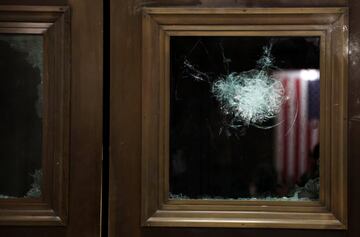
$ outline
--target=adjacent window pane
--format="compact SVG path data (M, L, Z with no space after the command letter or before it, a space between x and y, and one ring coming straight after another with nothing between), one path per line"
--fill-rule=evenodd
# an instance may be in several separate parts
M0 99L1 110L0 123L0 198L17 198L22 197L33 198L41 196L42 138L42 120L43 88L42 78L43 68L43 40L42 36L30 35L14 35L2 34L0 37L0 70L1 76Z
M189 36L185 37L171 37L170 47L171 69L170 127L170 199L233 199L298 200L315 200L319 198L319 156L320 82L319 59L320 41L319 37L202 37Z

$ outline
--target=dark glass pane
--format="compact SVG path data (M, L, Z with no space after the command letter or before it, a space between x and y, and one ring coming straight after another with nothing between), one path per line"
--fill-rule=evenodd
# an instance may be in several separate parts
M42 106L43 100L42 96L43 90L42 76L43 70L43 41L42 36L30 35L14 35L2 34L0 37L0 68L1 76L0 99L0 106L2 110L0 118L0 198L17 198L22 197L33 198L41 196L42 136Z
M246 199L285 200L308 200L318 199L319 193L319 129L320 73L319 69L320 53L320 37L194 37L171 37L171 86L170 123L170 199Z

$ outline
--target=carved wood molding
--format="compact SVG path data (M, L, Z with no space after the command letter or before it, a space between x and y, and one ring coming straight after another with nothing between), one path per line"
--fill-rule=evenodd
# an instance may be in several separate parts
M212 8L190 7L143 8L142 95L142 217L141 221L143 226L212 227L263 228L347 229L347 79L348 12L346 8ZM178 36L320 36L320 68L321 74L320 127L320 167L320 200L303 202L275 201L233 201L173 200L168 199L169 181L169 139L170 81L170 38Z
M22 35L31 34L42 35L44 42L44 62L43 85L43 121L42 128L43 132L42 147L42 168L43 174L42 197L37 199L24 199L26 198L0 200L0 225L66 225L68 214L69 159L70 132L70 12L68 7L64 6L0 6L0 34L18 34Z

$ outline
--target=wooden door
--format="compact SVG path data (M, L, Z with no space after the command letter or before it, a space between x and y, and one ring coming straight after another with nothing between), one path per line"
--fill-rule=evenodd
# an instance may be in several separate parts
M110 45L110 143L109 196L109 216L108 220L109 236L155 237L166 236L283 236L326 236L333 237L356 236L360 235L360 229L357 225L360 207L357 201L360 194L358 185L360 164L358 160L359 154L357 150L360 125L358 117L359 107L357 102L358 94L357 89L360 85L357 79L360 74L357 66L359 57L358 40L360 27L357 15L360 5L355 1L338 0L316 1L244 1L219 1L215 0L201 1L184 0L174 1L133 1L129 0L121 1L112 0L110 6L111 30ZM160 119L160 127L150 128L149 123L157 126L156 123L145 122L165 112L156 110L156 104L162 104L164 95L153 99L151 95L156 95L158 89L163 87L143 79L144 73L155 75L151 78L156 80L158 67L165 69L168 62L154 59L150 67L148 56L165 42L166 34L157 38L148 32L157 32L165 29L180 30L187 30L181 25L192 24L184 18L184 22L175 17L171 19L169 11L176 14L176 10L165 10L170 6L175 6L204 8L209 7L231 8L276 7L332 7L349 8L349 26L344 25L343 32L349 30L350 39L349 43L348 90L344 91L349 101L345 106L348 110L348 118L345 123L347 128L347 141L344 146L347 154L347 174L348 182L346 186L348 199L346 220L348 224L339 230L332 228L310 228L306 230L302 228L278 228L262 226L258 228L250 225L244 228L232 228L218 223L213 225L205 221L200 224L194 224L186 218L181 219L186 224L167 219L170 212L159 212L157 218L145 220L142 205L153 205L161 209L161 193L158 204L156 191L148 187L159 188L155 183L153 187L145 183L153 183L149 174L154 174L155 181L157 163L153 166L149 165L152 161L144 161L144 156L153 159L148 154L161 147L167 141L160 145L149 138L151 133L160 133L167 122ZM203 16L194 17L195 21L199 21L204 25L211 25L217 19L226 25L226 18L209 18L205 21L198 20ZM144 12L144 7L150 7L146 11L156 15L148 21L142 19L148 17ZM165 27L156 29L156 22L164 23ZM146 41L156 42L160 40L160 44L154 43L152 48ZM170 46L165 46L159 52L167 52ZM149 129L144 138L144 126ZM200 11L196 8L192 13ZM178 207L172 207L176 209L185 210ZM168 16L170 21L165 23ZM150 111L150 115L143 112ZM152 113L150 108L155 108ZM160 182L165 182L160 177Z
M29 37L36 37L44 43L38 45L41 49L37 59L43 62L41 68L44 80L42 87L44 102L39 104L43 111L42 122L43 139L42 144L42 155L38 165L42 166L42 179L41 196L32 199L4 196L1 201L0 236L56 236L60 237L71 236L100 236L101 210L102 119L102 27L102 1L93 1L89 2L60 0L53 1L41 0L23 0L13 1L1 0L0 13L2 33L2 37L23 37L25 41ZM18 71L28 68L28 72L37 74L40 67L29 64L21 59L27 53L28 49L25 45L16 55L3 61L23 62L24 66L19 66ZM30 109L24 104L22 117L28 119L28 126L14 126L14 133L20 129L31 129L33 119L26 114ZM6 192L11 192L11 196L16 194L13 186L2 182ZM11 43L2 42L3 48L12 49ZM11 80L21 80L17 76L9 77L7 73L3 78L12 78ZM26 152L22 157L26 157L32 152L30 147ZM29 178L30 173L25 172L23 177ZM11 173L20 175L16 170L9 172L10 177ZM34 140L25 140L33 145ZM25 78L35 79L25 74ZM22 196L21 191L18 195Z

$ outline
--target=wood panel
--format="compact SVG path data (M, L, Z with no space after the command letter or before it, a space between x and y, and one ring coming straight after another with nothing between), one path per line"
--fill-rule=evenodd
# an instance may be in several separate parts
M83 236L90 237L95 237L100 236L101 187L102 147L102 110L103 92L102 94L103 76L103 0L97 0L85 1L81 0L69 0L69 4L72 10L72 88L71 92L72 100L71 108L72 116L70 172L70 184L69 223L66 236L71 237Z
M69 46L70 42L69 31L69 9L66 7L46 7L38 8L34 6L0 6L0 33L23 34L40 34L44 39L44 69L43 83L44 91L43 96L44 100L43 113L42 117L43 119L43 140L42 165L43 177L42 198L39 200L24 200L20 199L10 200L0 200L0 225L55 225L60 224L64 226L67 222L69 156L69 127L70 117L69 107L70 103L69 99L70 87L70 69Z
M347 32L342 30L347 24L347 8L209 8L171 7L161 8L144 8L143 13L142 82L142 220L142 226L154 226L251 227L304 228L319 229L332 228L346 228L347 218L347 184L346 155L343 151L346 140L345 122L347 115L346 93L347 89L347 53L344 44L347 40ZM322 43L320 54L322 82L320 87L321 93L321 139L320 176L322 191L320 203L312 202L304 204L304 202L238 201L168 200L169 186L169 124L170 98L169 94L170 70L170 54L169 45L170 37L175 35L186 36L200 35L205 36L300 36L320 36ZM323 221L326 212L328 221ZM294 211L294 205L298 210Z
M0 0L0 4L9 4L14 5L12 4L21 5L64 5L68 2L65 0Z
M349 160L349 235L351 237L355 237L360 236L360 227L359 223L360 217L360 184L359 186L360 178L360 138L359 140L360 129L360 66L359 68L360 58L360 1L355 0L351 0L349 5L350 9L350 20L349 24L350 30L349 53L349 128L349 140L348 144Z
M358 224L360 210L358 202L360 195L358 182L360 178L360 163L358 162L356 149L359 145L359 133L351 132L349 144L350 144L350 208L349 231L305 230L292 230L264 229L260 230L248 229L230 229L221 228L217 229L197 228L140 228L140 207L141 177L140 173L141 161L141 142L140 138L141 130L141 85L140 81L141 73L141 19L140 10L142 6L189 5L209 6L214 5L255 6L259 7L266 6L282 7L301 6L347 6L347 1L316 0L312 1L305 0L299 1L285 0L281 1L251 0L246 1L202 0L160 0L156 1L136 0L111 0L111 110L110 121L111 130L110 143L111 147L110 166L110 209L109 222L110 237L121 236L144 237L160 237L164 236L181 237L185 236L196 237L270 236L285 237L289 236L298 237L302 236L315 237L319 236L334 237L343 237L347 236L356 237L360 235L360 228ZM352 38L351 42L357 42L360 28L360 20L356 13L360 10L360 4L355 0L350 0L350 34ZM357 64L350 68L350 91L355 90L351 88L360 88L359 71ZM356 95L350 96L350 104L356 107L356 113L352 110L350 114L360 115L360 104L356 99L360 97L358 89ZM358 46L353 49L358 50Z
M102 13L102 0L96 0L88 1L78 0L0 0L2 4L6 3L23 5L28 4L54 5L59 4L63 5L68 4L71 9L72 30L71 61L72 65L71 94L71 126L70 135L71 139L70 156L69 217L68 225L64 227L0 227L0 236L13 237L27 236L32 237L73 237L77 236L96 237L100 236L101 188L102 138L102 87L103 67L102 63L103 45L102 24L103 20Z

